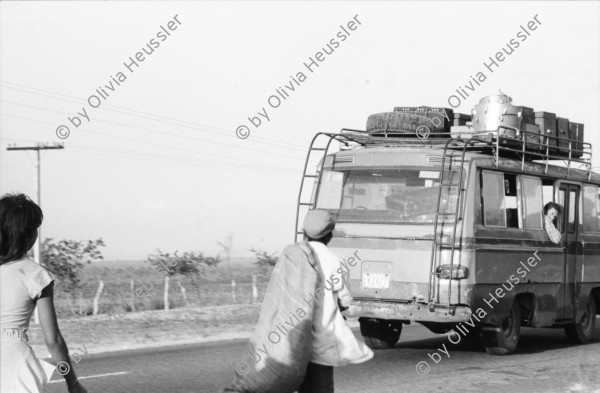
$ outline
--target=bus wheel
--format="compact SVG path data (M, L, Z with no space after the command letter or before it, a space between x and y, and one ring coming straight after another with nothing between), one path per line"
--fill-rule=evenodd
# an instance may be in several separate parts
M476 340L480 338L482 334L482 328L479 326L477 326L473 328L469 328L469 329L467 333L464 337L468 339L471 339ZM465 327L464 324L463 327Z
M596 305L593 297L590 297L585 313L579 323L569 325L565 327L565 333L570 340L577 343L587 343L591 341L595 329L596 313Z
M520 305L516 300L513 304L510 315L504 320L500 326L492 330L483 329L482 337L486 351L490 354L497 355L504 355L512 353L516 350L520 334Z
M402 323L400 322L386 320L373 318L359 318L360 330L366 344L373 349L388 349L393 348L398 341L402 330Z

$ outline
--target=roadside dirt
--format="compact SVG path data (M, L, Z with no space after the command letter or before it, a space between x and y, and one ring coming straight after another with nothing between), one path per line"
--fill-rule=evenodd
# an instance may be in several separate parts
M249 337L258 319L261 304L229 305L179 309L165 311L152 311L83 317L59 320L59 326L68 346L73 359L96 353L179 344L204 342ZM30 344L39 358L49 357L43 338L40 326L32 323L28 332Z

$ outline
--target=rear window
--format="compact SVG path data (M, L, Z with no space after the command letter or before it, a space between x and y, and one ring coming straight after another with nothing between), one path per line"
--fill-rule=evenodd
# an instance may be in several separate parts
M439 192L439 171L428 169L354 169L346 171L324 171L317 201L317 208L331 210L338 214L337 221L344 222L428 223L434 222ZM449 191L442 193L442 212L448 206L455 206L458 188L453 186ZM459 177L459 171L452 171L453 182Z

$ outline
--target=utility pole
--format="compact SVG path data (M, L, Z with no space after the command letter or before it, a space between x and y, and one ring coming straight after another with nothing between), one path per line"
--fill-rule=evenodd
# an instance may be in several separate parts
M45 144L39 144L36 146L29 146L23 147L11 146L7 147L7 151L13 151L22 150L27 151L32 150L36 152L35 173L35 189L37 196L37 204L41 207L41 163L40 152L41 150L64 149L64 144L55 144L51 145ZM41 226L38 231L38 237L34 246L34 262L40 265L41 253L41 245L42 237ZM35 323L39 324L39 319L37 311L35 314Z

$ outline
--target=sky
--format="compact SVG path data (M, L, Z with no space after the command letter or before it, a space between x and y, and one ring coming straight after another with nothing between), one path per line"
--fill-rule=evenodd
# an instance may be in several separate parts
M158 248L164 251L202 251L212 256L222 250L218 243L231 241L232 256L249 256L250 247L277 252L293 241L296 203L306 152L316 132L337 132L342 128L364 129L368 114L390 111L396 106L456 106L455 111L469 113L482 97L502 92L514 98L512 103L558 114L585 125L585 141L598 144L600 93L600 2L591 2L281 2L0 2L0 193L22 192L35 198L35 151L7 151L7 147L62 143L65 149L41 151L41 203L44 214L43 237L80 240L104 238L106 259L143 259ZM493 66L491 58L514 39L521 44ZM592 164L600 167L598 154Z

